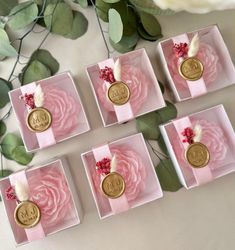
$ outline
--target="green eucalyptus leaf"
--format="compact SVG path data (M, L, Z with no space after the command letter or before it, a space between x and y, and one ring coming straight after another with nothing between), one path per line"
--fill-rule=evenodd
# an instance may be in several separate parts
M158 142L158 144L163 153L165 153L167 156L169 154L164 140L161 134L160 134L157 140Z
M59 64L57 60L53 57L49 51L42 49L40 49L35 51L34 52L29 60L32 61L36 60L40 62L48 68L49 68L53 76L59 69Z
M18 0L0 0L0 16L6 16L10 13L11 9L15 7L18 3Z
M144 12L141 12L140 15L141 21L143 26L147 33L151 36L156 36L154 37L161 35L161 27L159 23L156 18L152 15Z
M12 133L7 133L3 138L3 139L1 143L1 151L2 153L7 159L14 160L13 156L13 152L17 146L22 146L23 144L23 143L22 139L18 136Z
M107 3L112 3L110 4L120 2L120 0L102 0Z
M80 6L84 8L88 7L88 1L86 0L74 0L74 2L79 4Z
M155 168L156 172L162 188L165 191L169 191L174 192L179 190L182 186L180 182L175 169L171 161L172 160L166 159L165 160L161 160L159 164Z
M163 37L162 36L161 34L157 36L152 36L147 33L144 28L142 24L139 24L138 28L138 32L141 37L146 40L151 41L155 41Z
M18 163L22 165L26 165L30 163L32 160L34 155L30 153L27 153L24 146L23 145L19 145L21 146L17 146L13 151L12 154L12 158Z
M8 36L6 32L3 28L0 28L0 54L2 58L6 56L12 57L17 56L17 51L15 49L10 43Z
M32 1L26 1L28 2L21 3L13 8L10 13L8 23L7 23L9 27L13 30L16 30L21 29L32 23L37 17L38 13L38 9L37 4Z
M103 0L96 0L96 5L97 13L100 19L104 21L104 22L108 22L108 12L112 5L104 2Z
M0 179L3 178L7 177L13 173L13 171L8 169L2 169L4 170L0 170Z
M125 37L123 37L123 39L118 43L114 43L110 38L109 40L111 45L117 52L122 53L126 53L130 51L134 50L135 46L131 47L128 46L125 40Z
M44 12L44 21L46 25L46 27L54 33L60 35L64 36L68 34L72 31L73 21L73 14L72 10L68 4L64 3L59 3L57 4L49 4L46 8Z
M177 110L174 104L173 104L168 101L166 101L166 104L167 106L161 109L156 111L156 112L161 118L161 122L164 123L177 117Z
M5 124L1 119L0 122L0 136L3 136L6 132L7 129Z
M51 72L49 68L39 61L38 60L34 60L30 62L30 63L26 69L23 74L23 79L22 77L23 83L24 84L25 84L40 80L46 78L50 77L51 76Z
M71 32L64 37L72 39L76 39L80 37L85 34L88 28L88 21L84 15L81 12L77 11L73 11L73 15L74 15L72 28Z
M163 84L163 82L162 84L159 80L158 82L162 93L163 95L165 91L165 88Z
M2 108L10 101L9 98L8 92L12 89L11 88L8 82L5 80L1 78L0 79L0 108Z
M175 13L175 12L169 9L163 10L158 7L154 2L153 0L130 0L131 3L140 11L141 11L154 15L171 15Z
M136 125L138 132L142 132L145 139L152 140L156 140L159 138L160 134L159 124L161 124L161 119L157 113L156 112L153 112L146 114L136 118Z
M121 41L123 34L123 25L121 17L119 13L114 9L110 9L108 13L109 15L109 35L111 40L115 43L117 43Z

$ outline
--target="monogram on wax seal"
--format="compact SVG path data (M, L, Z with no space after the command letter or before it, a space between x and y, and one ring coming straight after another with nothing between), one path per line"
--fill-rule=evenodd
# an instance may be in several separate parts
M34 132L42 132L46 130L50 127L52 122L52 118L51 114L47 109L43 108L39 107L41 108L36 108L32 109L30 113L28 113L27 120L27 125L30 130Z
M20 203L19 203L15 210L14 217L16 222L20 227L27 228L31 228L35 226L39 223L41 215L39 207L34 203L30 201L24 201Z
M185 153L185 156L190 165L195 168L201 168L207 166L210 160L210 153L207 147L203 144L199 142L195 142L192 144L190 144Z
M127 84L121 81L117 81L113 83L112 83L108 89L108 97L111 102L116 105L123 105L129 101L130 97L130 90Z
M101 188L104 194L109 198L110 198L114 199L119 197L124 193L125 189L125 182L123 177L119 174L115 172L112 172L107 175L106 175L101 184Z
M198 58L194 57L189 57L182 61L182 62L180 65L179 71L182 77L185 79L190 81L194 81L198 80L202 77L204 69L204 67L202 63Z

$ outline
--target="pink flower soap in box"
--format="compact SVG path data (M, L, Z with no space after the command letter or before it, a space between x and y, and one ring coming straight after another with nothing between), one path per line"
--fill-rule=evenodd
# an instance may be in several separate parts
M160 129L162 134L172 161L179 177L183 185L187 188L191 188L212 181L212 180L225 175L231 172L235 171L235 134L232 126L222 104L208 109L192 114L185 117L179 118L160 126Z
M47 236L79 224L81 223L82 211L80 202L75 190L69 169L66 159L62 157L36 167L31 167L21 171L12 174L8 177L0 180L0 190L6 213L17 245L25 244L37 240L42 239Z
M213 25L208 27L192 32L182 34L160 42L158 46L158 50L160 57L167 79L175 97L176 101L184 101L213 91L218 90L235 83L235 69L228 50L217 25Z
M161 188L157 177L143 137L141 133L133 135L94 148L90 151L86 152L81 155L88 179L100 218L102 219L112 215L120 213L162 197L163 196Z
M149 112L165 107L165 103L157 80L151 64L146 52L145 49L141 49L113 58L111 58L91 66L87 68L87 71L95 98L102 118L103 124L106 127L118 123L122 123Z
M21 86L20 88L12 90L9 94L14 112L20 125L21 134L25 145L28 152L35 151L39 149L44 148L65 140L71 137L81 134L90 130L87 118L80 98L71 75L69 72L65 72L46 79L41 80L36 82Z

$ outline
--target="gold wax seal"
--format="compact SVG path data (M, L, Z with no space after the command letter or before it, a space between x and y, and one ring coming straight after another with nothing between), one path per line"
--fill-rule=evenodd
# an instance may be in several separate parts
M31 228L35 226L39 223L41 215L39 207L34 203L30 201L24 201L20 203L19 203L15 210L14 217L16 222L20 227L27 228Z
M130 92L129 88L126 83L119 81L118 81L111 84L108 90L108 97L111 102L116 105L122 105L128 102L130 98Z
M107 197L112 198L117 198L121 196L124 193L125 189L125 182L122 176L119 174L115 172L111 172L110 174L106 175L101 184L101 188L103 192Z
M195 81L200 79L202 76L204 69L202 62L197 58L193 57L190 57L186 59L180 64L180 67L179 71L182 77L187 80L191 81Z
M207 166L209 162L210 158L210 154L208 148L203 144L198 142L194 142L196 143L191 144L186 151L186 158L190 165L195 168L201 168Z
M46 130L50 127L52 122L52 118L51 114L47 109L43 108L35 108L28 114L27 119L27 125L30 130L34 132L42 132Z

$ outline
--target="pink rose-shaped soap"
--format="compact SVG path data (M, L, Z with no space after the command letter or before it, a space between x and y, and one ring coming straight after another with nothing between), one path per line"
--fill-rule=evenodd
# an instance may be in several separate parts
M218 75L220 67L219 60L219 58L214 49L214 48L207 44L201 42L199 51L196 57L202 62L204 67L203 78L206 85L213 83L216 79ZM177 88L182 89L186 89L187 87L187 83L182 77L179 73L179 69L178 71L179 66L178 59L173 52L168 60L168 66L170 73Z
M142 106L146 99L148 95L148 89L150 84L151 84L149 79L146 75L141 69L131 65L122 65L121 68L121 77L122 81L126 83L129 87L131 94L130 98L130 102L132 109L133 113L136 114ZM107 87L104 81L98 85L97 89L98 97L104 108L109 112L114 112L114 108L112 103L108 100L107 95Z
M137 153L128 147L124 146L119 146L121 147L112 147L110 148L112 155L116 155L117 166L115 172L117 172L122 175L125 181L126 185L125 194L127 198L128 202L129 201L135 200L140 193L145 189L145 182L147 174L146 172L146 168L141 159L141 158L138 153ZM95 171L93 175L93 179L96 189L100 192L101 192L100 185L101 181L101 177Z
M77 129L79 120L78 119L79 114L81 109L80 104L68 93L62 89L57 87L47 85L42 87L44 94L45 99L43 107L47 108L51 113L52 115L52 127L55 138L66 136L73 132L73 131Z
M69 213L72 205L72 201L70 191L68 187L67 182L64 176L61 171L54 167L52 168L44 168L40 170L40 176L36 175L31 175L28 179L30 190L30 195L32 200L39 206L41 213L41 221L44 228L55 226L59 224L65 220L65 218Z
M210 154L210 167L212 168L216 167L217 164L225 159L228 150L228 146L226 138L224 133L222 129L214 122L210 122L206 120L193 120L192 118L192 127L193 129L196 125L200 125L202 130L202 136L200 142L204 144L208 147ZM185 150L182 146L178 146L180 145L178 141L177 142L174 140L170 140L172 141L174 150L176 155L179 162L186 162L185 155ZM169 137L173 137L174 136L170 131Z

